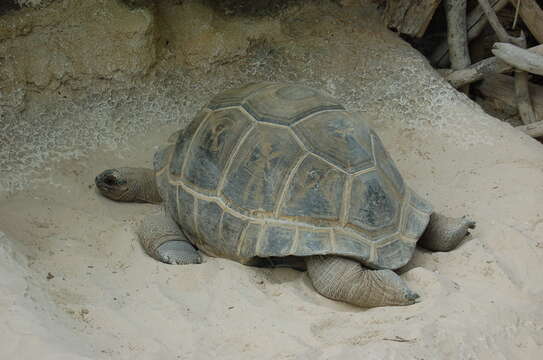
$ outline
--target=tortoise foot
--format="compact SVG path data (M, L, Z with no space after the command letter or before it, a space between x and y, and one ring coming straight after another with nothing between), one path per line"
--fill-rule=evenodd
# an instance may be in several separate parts
M396 305L410 305L415 303L420 296L408 288L407 284L392 270L372 270L365 268L358 262L350 259L334 256L313 256L306 258L309 276L316 290L322 295L333 300L341 301L362 307L374 307Z
M418 243L422 247L432 251L450 251L456 248L465 237L469 234L469 230L475 228L476 223L465 216L460 218L452 218L437 213L433 213L430 218L430 221L427 228Z
M154 257L158 260L164 263L178 265L195 264L199 264L203 261L198 251L189 243L185 241L178 241L174 240L165 242L156 249Z
M171 264L195 264L203 262L197 249L195 249L174 221L170 217L163 215L151 215L144 218L140 226L137 231L143 249L153 258L164 263Z

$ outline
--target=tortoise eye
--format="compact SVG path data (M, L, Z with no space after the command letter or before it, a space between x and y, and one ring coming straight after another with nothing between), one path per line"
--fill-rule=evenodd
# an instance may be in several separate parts
M104 178L104 183L107 185L111 185L109 186L115 185L117 184L117 180L115 176L113 175L109 175Z

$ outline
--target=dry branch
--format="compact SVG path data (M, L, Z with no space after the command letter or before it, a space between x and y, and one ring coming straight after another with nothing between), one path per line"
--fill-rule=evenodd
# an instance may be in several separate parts
M517 129L527 134L527 135L531 136L535 138L539 137L543 137L543 121L540 121L526 125L515 127Z
M520 0L520 4L519 13L524 22L527 26L531 33L539 42L543 44L543 10L540 8L535 0ZM516 7L519 0L510 0L511 3Z
M520 43L519 39L514 38L507 33L505 29L500 22L494 10L487 0L478 0L479 5L487 18L489 23L493 29L496 34L498 38L501 42L506 42L519 44Z
M447 37L449 49L449 53L452 69L463 69L470 65L471 61L469 56L466 21L466 8L467 0L445 0L445 5L447 21Z
M530 98L530 94L528 84L528 74L521 70L523 69L515 65L515 93L519 114L524 124L529 124L536 121ZM538 55L526 51L526 39L523 31L518 39L510 36L500 22L494 11L487 0L478 0L479 4L484 12L491 26L495 32L498 38L507 49L510 47L514 49L524 50L528 55L537 57ZM498 56L494 49L496 49L496 43L494 45L493 53L503 61L504 61L503 57ZM517 46L512 45L513 43L519 45ZM510 60L505 62L507 62L511 64Z
M516 99L518 107L519 114L522 120L525 125L536 122L535 114L532 106L529 89L529 74L526 72L521 70L515 69L515 91ZM521 30L520 45L524 51L527 45L525 34Z
M433 15L441 0L394 0L390 1L387 1L387 6L384 15L385 22L389 28L395 29L401 33L416 37L421 37L424 33L433 16Z
M514 45L505 43L495 43L492 53L501 60L513 66L514 67L534 74L543 75L543 55L540 55Z
M487 76L481 83L478 89L482 96L486 98L495 100L507 107L513 108L517 108L517 103L515 97L511 95L515 93L514 84L514 78L508 75L496 74ZM529 84L529 89L531 96L533 109L537 120L543 119L543 86L533 84Z
M458 88L482 79L486 74L501 73L512 70L512 67L508 64L494 57L491 58L485 59L470 66L468 68L454 71L448 74L445 78L453 87Z
M446 79L453 87L457 88L470 83L481 80L485 75L502 73L513 70L513 66L507 63L502 61L496 57L490 57L474 64L465 69L453 71L452 72L448 69L439 69ZM527 50L527 51L543 55L543 45L538 45Z
M530 124L536 122L536 119L533 107L532 106L529 89L528 73L523 71L515 71L515 93L519 114L522 121L525 125Z
M470 41L477 37L482 31L488 22L486 17L480 6L478 6L473 10L471 11L466 20L468 32L468 41ZM448 61L449 53L448 45L447 41L444 41L436 48L430 58L430 61L437 66L446 66ZM491 5L494 10L497 11L501 10L504 6L508 4L509 0L490 0Z
M511 96L514 90L514 79L510 76L498 74L486 77L478 88L479 92L486 98L502 104L503 107L510 108L517 108L517 104L515 98ZM529 83L529 88L532 98L532 102L536 117L536 119L543 119L543 87ZM538 121L533 123L517 127L515 128L533 137L539 137L543 136L543 121Z

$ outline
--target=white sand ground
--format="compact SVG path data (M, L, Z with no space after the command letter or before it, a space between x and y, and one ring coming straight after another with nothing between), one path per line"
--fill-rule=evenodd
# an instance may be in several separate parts
M454 216L469 214L479 223L476 231L457 249L449 253L417 252L412 262L402 271L402 276L421 296L421 302L412 306L362 309L324 299L314 291L305 273L284 269L254 269L226 260L206 257L202 265L169 267L144 255L134 235L133 226L142 215L160 210L152 205L114 203L97 195L92 178L104 168L121 165L149 166L156 146L195 113L185 113L173 122L167 112L177 104L170 98L185 94L163 92L139 106L156 105L142 117L135 113L133 122L94 128L91 122L124 119L101 102L80 108L81 114L65 113L24 143L34 156L36 169L16 173L25 184L22 190L2 192L0 200L0 359L475 359L543 359L543 147L539 143L491 117L439 79L420 56L354 8L342 20L354 16L357 36L350 41L321 43L299 29L297 39L281 43L288 66L281 62L259 63L233 81L221 71L201 75L202 84L191 96L203 104L212 90L255 78L296 80L324 88L368 120L380 134L407 181L435 204L436 209ZM54 157L56 141L43 145L43 138L53 139L60 134L76 139L62 161ZM24 132L24 126L38 126L29 109L24 122L10 125ZM137 135L125 140L129 127L135 127ZM80 139L96 139L92 147ZM15 152L20 143L9 144ZM351 29L343 22L340 29Z

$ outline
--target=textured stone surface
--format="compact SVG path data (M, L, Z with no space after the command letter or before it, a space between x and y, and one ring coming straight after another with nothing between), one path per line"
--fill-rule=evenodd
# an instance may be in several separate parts
M132 9L116 1L93 0L80 3L58 0L43 9L23 9L0 18L0 46L8 55L0 58L0 117L0 162L5 170L0 178L0 189L19 189L49 160L83 155L88 149L120 147L131 136L145 132L159 124L186 124L202 105L215 94L227 88L258 80L297 81L326 91L350 108L370 115L369 121L394 124L407 130L432 126L446 134L445 125L454 127L454 131L463 134L460 145L468 146L492 141L483 130L492 124L481 120L476 131L464 125L479 109L460 95L450 91L416 52L406 45L398 45L394 34L370 30L381 25L369 15L372 10L354 11L324 2L321 7L306 6L302 12L297 5L273 18L249 19L223 15L204 7L197 1L188 1L183 6L167 0L159 1L155 9L143 8ZM197 35L210 30L229 49L242 49L235 57L222 52L210 56L210 49L221 49L211 42L197 40ZM177 26L188 26L174 19L175 13L192 22L190 35ZM421 89L413 91L410 77L418 77ZM185 34L191 40L188 45L173 38ZM187 62L184 54L193 52L196 56ZM393 72L390 67L399 59L401 63ZM235 47L224 39L238 39ZM451 103L462 103L451 111Z
M143 76L150 68L156 60L154 19L150 11L142 9L130 10L119 1L95 0L58 1L43 9L25 9L8 14L0 19L0 52L6 55L2 58L3 66L10 66L14 71L14 79L17 85L32 89L56 88L62 83L70 79L85 80L85 78L120 79Z
M175 2L158 0L157 13L161 34L160 44L164 47L163 55L177 65L189 68L197 68L209 71L215 66L238 61L245 56L252 40L263 38L273 38L281 35L280 23L276 20L267 17L258 19L233 16L229 17L206 6L201 1L183 1Z

